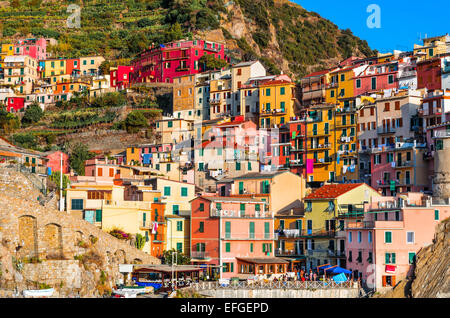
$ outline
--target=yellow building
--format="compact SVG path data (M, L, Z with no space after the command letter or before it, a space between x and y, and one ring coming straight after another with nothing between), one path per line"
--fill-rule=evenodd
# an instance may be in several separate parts
M3 44L1 45L0 60L0 68L2 68L4 67L3 63L4 59L5 56L9 56L14 55L14 45L12 44Z
M259 92L260 106L259 110L260 118L260 128L270 128L279 127L289 122L291 118L295 116L294 112L294 108L295 92L294 94L295 83L285 80L273 80L268 82L261 84L259 88Z
M447 35L440 36L428 38L423 39L423 45L419 45L415 44L414 47L414 55L422 58L423 59L430 59L435 57L441 54L447 53L447 46L450 41L450 37L447 33Z
M304 230L301 236L303 239L306 258L306 266L308 270L317 266L325 264L337 265L345 267L345 236L338 236L338 231L343 225L341 219L337 225L338 218L342 215L359 211L363 212L363 206L364 202L371 202L372 197L382 197L377 191L364 183L352 184L331 184L325 185L312 193L305 198L305 212L304 221L305 223Z
M171 214L173 215L166 215L166 236L167 241L166 246L166 250L170 250L174 249L186 256L190 256L190 220L189 216L181 216Z
M66 60L62 59L51 59L43 61L44 65L44 69L42 75L44 79L50 80L51 84L53 84L63 82L63 78L64 79L68 80L70 77L70 75L66 74Z
M145 244L142 250L147 253L151 254L151 241L149 238L151 234L151 206L152 202L146 201L124 201L124 194L125 187L121 186L111 185L72 184L71 188L67 190L66 201L67 199L67 212L77 218L83 219L97 226L107 232L116 227L132 235L140 234L146 238Z

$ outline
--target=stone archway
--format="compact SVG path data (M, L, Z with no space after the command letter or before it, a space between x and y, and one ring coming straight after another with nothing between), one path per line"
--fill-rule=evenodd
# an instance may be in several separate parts
M126 254L124 250L120 249L121 250L117 250L114 255L116 260L119 264L125 264L126 262Z
M19 243L16 248L18 257L38 257L38 240L37 225L37 221L35 217L30 215L26 215L18 217L18 223Z
M63 252L62 231L62 227L59 225L54 223L50 223L45 225L42 231L42 238L40 239L42 246L41 252L44 257L48 259L60 259L64 258Z

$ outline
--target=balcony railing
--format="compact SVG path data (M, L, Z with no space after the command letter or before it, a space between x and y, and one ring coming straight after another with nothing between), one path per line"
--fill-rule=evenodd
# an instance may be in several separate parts
M396 162L396 168L409 168L414 166L414 163L411 161L405 161L403 162Z
M279 239L280 237L287 238L298 238L302 236L301 234L305 231L303 231L299 229L282 229L284 230L280 230L277 232Z
M373 221L363 221L361 222L351 222L347 223L345 228L348 229L373 229L375 226L375 222Z
M222 210L212 209L210 213L211 218L212 217L234 218L269 218L269 219L274 217L274 213L271 211L256 211L251 213L245 213L245 211L227 210Z
M192 251L190 256L192 257L190 258L201 259L206 259L210 258L209 253L204 251Z
M439 131L434 131L434 135L433 138L450 138L450 131L445 130L441 130Z
M303 256L304 254L304 252L302 250L298 249L290 249L290 250L278 248L279 249L275 249L275 256Z
M315 150L320 149L318 150L322 149L324 150L329 149L331 148L331 144L327 143L329 144L315 144L311 145L310 149L317 149Z
M380 134L394 134L396 131L396 129L391 127L379 127L381 128L377 128L377 133Z

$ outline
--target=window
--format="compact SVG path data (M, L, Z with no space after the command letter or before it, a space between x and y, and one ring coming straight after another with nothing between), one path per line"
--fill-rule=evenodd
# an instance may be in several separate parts
M183 251L183 243L179 242L176 244L176 246L177 252L182 253Z
M415 233L413 232L407 232L407 243L409 244L413 244L415 240Z
M220 211L222 210L222 206L221 203L216 203L216 208L219 212Z
M285 87L281 87L280 90L280 95L285 95Z
M179 205L173 205L172 207L173 211L174 216L175 215L179 215Z
M225 252L230 252L231 250L231 242L230 244L229 242L225 244Z
M361 88L361 81L362 80L358 79L356 81L356 88Z
M231 239L231 222L225 222L225 238L229 239L230 237Z
M385 231L385 239L384 243L392 243L392 232L390 231Z
M83 210L83 199L72 199L71 209L74 210Z
M417 254L413 252L409 252L408 255L409 264L411 265L414 264L416 255Z
M434 219L436 220L439 220L439 210L435 210L434 217L435 215Z
M385 264L395 264L396 262L396 254L394 253L385 253Z
M376 77L374 77L371 79L371 83L372 87L371 85L372 90L375 90L377 85L376 86L377 79L376 81Z
M340 80L341 82L345 81L345 74L341 74L341 79Z
M335 97L335 92L336 91L332 90L330 92L330 97L333 98Z
M164 186L164 195L166 196L170 196L171 194L171 190L170 186L166 186L165 188Z
M351 244L352 240L352 232L349 232L348 235L348 240Z
M172 128L173 126L173 122L172 121L168 121L168 128Z
M184 187L182 187L181 190L181 196L183 197L187 197L188 195L188 188Z
M272 96L270 95L271 93L270 94L271 89L269 88L267 88L266 91L266 96Z
M372 232L369 231L368 234L368 243L372 243Z
M253 253L254 249L254 243L250 243L250 252Z
M204 222L199 222L199 231L200 233L204 233Z
M241 163L239 162L237 162L235 163L236 171L240 171L241 169Z
M357 235L358 243L361 243L362 241L362 232L360 231L359 230Z
M200 203L199 207L199 211L204 211L204 203Z
M269 222L265 222L264 227L264 235L265 233L264 237L265 239L269 239L270 237L270 224Z
M388 78L388 83L390 84L394 83L394 75L389 75Z
M251 239L255 238L255 224L254 222L250 222L249 225L249 238Z
M183 222L181 221L177 221L177 231L182 231L183 229Z

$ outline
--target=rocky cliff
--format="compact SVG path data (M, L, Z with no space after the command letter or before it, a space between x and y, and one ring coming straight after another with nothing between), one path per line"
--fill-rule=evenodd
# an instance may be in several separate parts
M27 289L43 289L51 287L56 288L55 297L99 297L109 293L114 285L124 278L118 271L119 264L131 263L157 264L161 261L115 238L83 220L73 218L64 212L60 212L50 207L43 206L36 201L39 193L26 178L18 172L0 167L0 295L10 295L14 291L20 292Z

